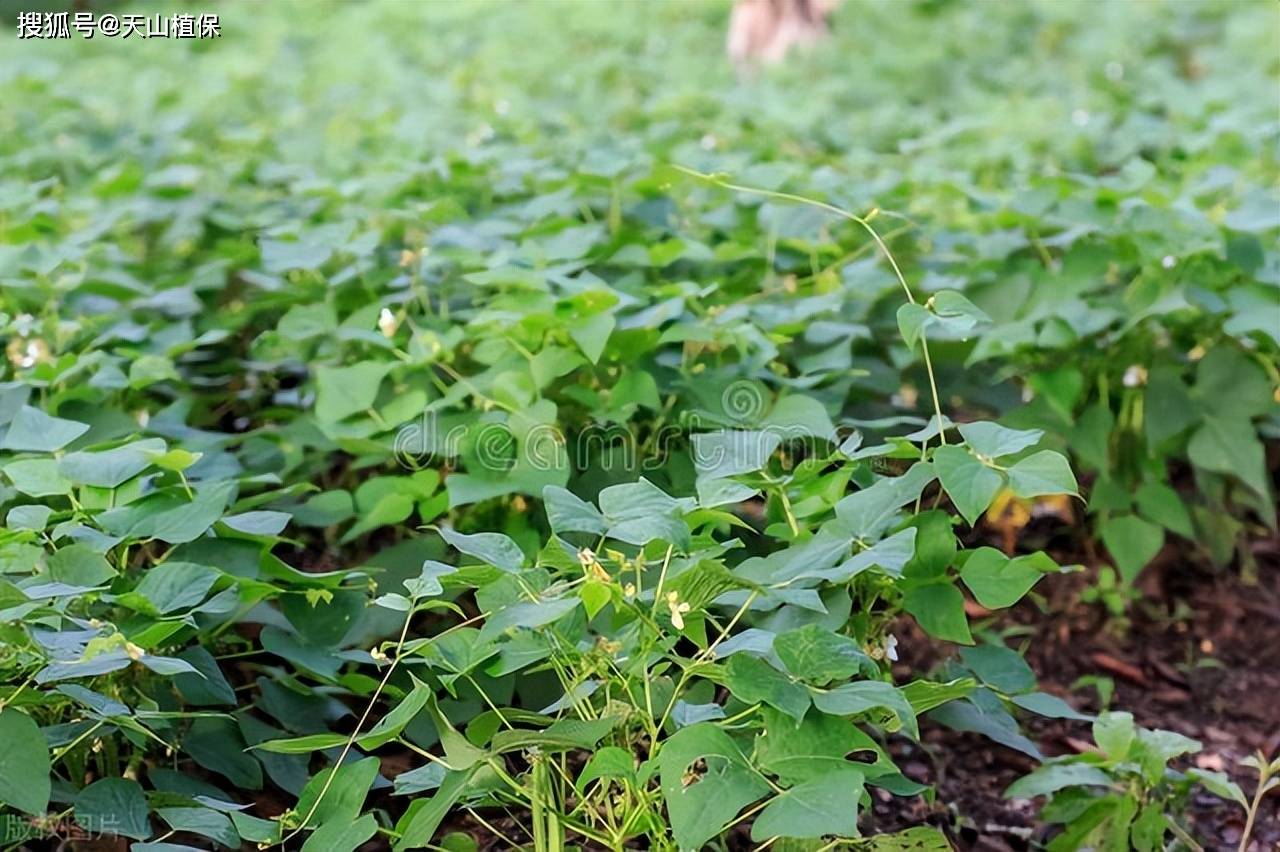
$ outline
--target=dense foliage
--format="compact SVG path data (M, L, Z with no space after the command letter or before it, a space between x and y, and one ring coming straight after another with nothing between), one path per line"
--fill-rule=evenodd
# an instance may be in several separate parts
M736 837L817 849L876 828L858 814L872 787L905 798L925 791L895 767L885 743L932 723L977 732L1039 760L1020 716L1088 717L1036 687L1035 673L983 620L1064 567L1041 551L976 533L985 515L1050 511L1072 522L1073 559L1099 541L1115 570L1102 597L1122 615L1135 577L1171 534L1223 569L1253 571L1246 534L1276 521L1264 441L1279 434L1280 285L1276 9L1268 4L979 5L849 3L834 41L779 72L735 81L719 53L725 6L672 4L458 6L346 5L304 18L282 6L226 7L220 42L4 42L0 128L0 322L7 355L0 392L0 805L30 818L5 822L8 846L76 826L135 839L134 849L285 844L348 851L375 837L397 848L471 848L462 825L510 844L697 849ZM1008 794L1051 797L1044 819L1065 825L1056 847L1160 848L1185 836L1177 809L1192 781L1243 800L1226 777L1165 769L1199 744L1112 712L1094 719L1097 754L1045 763ZM944 667L894 682L895 622L906 617L959 651ZM862 842L876 849L947 848L941 833L925 828Z

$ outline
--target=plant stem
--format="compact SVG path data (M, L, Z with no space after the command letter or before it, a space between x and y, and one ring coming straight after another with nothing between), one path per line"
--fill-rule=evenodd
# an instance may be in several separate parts
M868 219L831 204L795 194L744 186L727 181L716 175L704 173L679 165L673 165L676 170L728 190L810 206L828 212L855 223L867 232L885 257L904 292L909 304L918 304L895 258ZM921 332L920 341L938 426L940 443L946 444L944 422L927 342Z

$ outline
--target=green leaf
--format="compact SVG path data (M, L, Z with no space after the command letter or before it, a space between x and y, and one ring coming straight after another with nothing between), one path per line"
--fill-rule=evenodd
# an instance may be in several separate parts
M1092 730L1095 742L1107 757L1114 762L1122 761L1130 757L1131 748L1136 738L1137 730L1131 713L1114 711L1101 713L1093 723Z
M356 523L342 536L340 543L348 543L373 530L402 523L412 514L416 503L411 495L402 493L389 493L382 496L370 510L358 516Z
M494 755L536 748L548 753L591 749L605 736L617 727L623 720L618 716L608 716L597 719L586 720L567 718L558 720L543 730L502 730L494 735L490 744L490 750Z
M335 525L349 519L354 512L354 505L350 493L344 490L333 490L316 494L300 506L290 510L296 523L313 527L326 527Z
M579 606L582 598L572 594L562 598L541 599L534 601L523 601L509 605L491 615L481 630L479 638L482 641L496 637L509 628L538 628L555 622Z
M116 488L146 469L150 465L152 456L166 451L165 441L158 439L145 439L125 444L110 450L91 452L84 451L69 453L58 461L59 470L62 476L75 483L104 488Z
M951 445L937 447L933 456L933 465L944 489L951 498L957 509L971 526L975 524L1003 486L1004 480L1000 473L985 465L964 448Z
M579 596L583 603L588 619L592 619L609 603L613 596L613 588L609 584L592 579L583 584L579 589Z
M117 572L103 556L87 545L83 544L74 544L60 549L48 558L49 575L56 581L76 586L93 587L105 582L117 576Z
M99 675L127 668L132 662L127 653L122 649L99 653L81 660L51 662L36 675L36 682L40 684L52 683L62 680Z
M419 767L397 775L394 781L394 795L412 795L437 789L444 780L447 770L439 763L429 762Z
M1040 441L1044 434L1042 430L1019 430L1011 429L989 421L978 421L958 425L958 429L968 446L976 452L988 458L995 459L1017 453L1034 445Z
M1192 435L1188 447L1188 456L1193 464L1207 471L1234 475L1261 496L1268 494L1264 450L1249 420L1215 416L1208 416Z
M916 500L922 491L935 477L934 467L926 462L915 463L903 476L881 478L870 486L841 499L835 507L836 514L850 535L856 538L877 537L901 507Z
M373 814L366 813L354 821L342 820L327 822L310 835L302 847L303 852L351 852L372 838L377 830L377 822Z
M314 237L293 240L261 239L259 245L263 268L269 272L280 273L295 269L311 270L320 267L332 256L334 248L331 242Z
M103 778L87 786L76 795L74 806L75 822L90 833L109 833L140 840L146 840L152 833L148 820L149 808L144 792L138 782L125 778Z
M258 844L271 845L279 843L281 836L281 822L263 819L238 811L232 811L229 815L234 827L242 840Z
M428 686L410 675L414 687L391 711L382 716L374 727L359 737L357 741L361 748L369 750L376 749L398 736L411 721L424 709L431 697L432 691Z
M259 641L263 649L284 659L308 671L329 679L335 678L344 660L335 654L331 648L310 643L306 637L273 625L269 625L260 632Z
M340 589L324 594L298 592L282 595L279 600L281 612L297 630L302 644L313 646L328 647L337 646L363 615L367 602L366 596L362 590L352 589Z
M755 739L756 759L762 769L777 776L782 785L793 785L847 766L847 755L854 752L869 753L877 756L873 768L892 768L892 764L873 739L851 720L823 713L810 713L797 725L792 718L765 706L761 711L765 731Z
M1195 535L1190 514L1178 493L1171 487L1161 482L1149 481L1140 486L1135 495L1138 511L1146 519L1159 524L1178 535L1188 539L1193 539Z
M1201 750L1202 744L1198 741L1173 731L1136 729L1136 745L1129 752L1127 757L1132 760L1137 760L1148 784L1154 785L1160 783L1166 774L1168 762L1185 754L1195 753Z
M153 538L173 544L178 544L193 541L201 536L221 517L227 501L236 487L234 482L224 480L201 486L196 492L193 500L174 499L170 494L160 494L100 514L97 519L107 531L122 537L137 539Z
M1047 555L1042 552L1010 559L994 548L984 547L971 552L961 568L960 577L980 604L989 609L998 609L1011 606L1023 597L1045 573L1056 570L1057 566Z
M53 511L50 507L42 505L24 505L11 508L6 515L6 526L13 530L29 530L40 532L44 530Z
M832 681L848 679L860 673L870 675L876 671L876 665L864 652L856 640L829 630L818 624L809 624L797 629L778 634L773 641L774 652L792 674L817 686L824 686Z
M731 738L712 723L703 722L680 729L667 740L658 755L661 788L671 822L671 830L680 849L689 852L700 849L746 806L768 792L769 786L751 767ZM705 761L705 768L692 783L687 783L686 772L699 760Z
M918 738L919 734L915 713L902 691L890 684L879 681L861 681L845 684L827 691L813 691L813 704L822 712L837 716L848 716L861 714L872 709L886 709L897 719L898 725L914 738Z
M1029 384L1036 394L1045 398L1056 412L1068 422L1072 419L1084 392L1085 378L1081 370L1071 366L1064 366L1033 373L1029 378Z
M51 458L28 459L11 462L3 467L3 471L17 491L31 497L42 497L69 494L72 486L71 482L59 473L59 461Z
M391 362L379 361L366 361L342 367L318 366L315 371L316 375L317 395L315 408L316 416L322 423L334 423L356 413L363 412L373 407L380 385L392 366Z
M181 472L189 468L202 458L202 453L192 452L182 448L173 448L162 452L151 452L147 453L150 464L172 472Z
M917 680L905 685L901 690L917 715L927 712L945 704L972 695L978 683L973 678L963 677L944 682Z
M262 788L262 767L255 758L244 751L246 745L238 728L230 719L203 717L195 720L182 742L182 749L204 768L222 775L239 788L257 790Z
M424 709L429 715L435 727L445 754L445 765L452 770L469 770L485 757L485 752L475 746L454 728L440 710L433 693L428 692L428 699Z
M765 703L789 715L799 723L811 703L807 690L759 658L744 654L735 654L729 658L724 670L724 682L735 697L747 704Z
M1245 421L1265 413L1273 406L1271 382L1258 362L1230 344L1214 346L1197 364L1194 393L1206 415L1227 420Z
M834 769L784 791L773 799L753 821L750 838L755 842L762 842L773 837L814 838L832 835L843 837L858 836L858 807L864 784L864 773L851 766Z
M215 568L188 562L165 562L148 570L138 585L129 593L120 596L120 600L141 611L161 615L192 607L201 603L221 574Z
M162 807L157 809L157 813L173 830L193 833L207 838L222 846L237 848L241 843L241 839L229 817L215 810L204 807Z
M1147 442L1154 447L1181 433L1198 420L1196 408L1176 366L1162 365L1153 368L1150 372L1144 395L1144 424Z
M197 645L183 650L178 657L196 669L196 673L177 674L173 679L175 687L187 702L196 706L225 705L237 705L235 692L222 674L214 657L204 647Z
M572 324L568 328L570 336L579 347L583 353L593 364L598 362L612 333L616 326L616 321L612 313L600 313Z
M881 834L866 839L864 848L866 852L951 852L952 846L943 833L937 829L926 827L916 827L892 834Z
M980 689L970 698L946 703L930 712L931 719L957 731L966 731L979 733L1002 745L1019 751L1036 760L1044 760L1036 745L1020 733L1017 722L991 692L984 693L989 700L983 700L984 692ZM983 701L981 707L974 701Z
M459 533L448 527L441 527L438 531L442 538L457 550L510 573L519 572L523 566L525 557L519 546L508 536L498 533L479 533L471 535Z
M1197 780L1211 792L1218 796L1236 802L1246 809L1250 806L1242 789L1224 773L1196 768L1187 769L1187 774Z
M924 307L918 304L908 302L901 305L897 311L896 316L899 330L902 337L909 349L914 349L923 331L934 317L932 313Z
M462 771L451 771L446 774L436 793L428 799L419 798L413 801L397 824L396 829L400 836L393 848L397 852L408 849L420 848L431 841L440 824L448 813L461 798L473 774L473 768Z
M959 292L952 290L941 290L934 294L924 306L912 303L905 304L898 309L897 316L899 329L909 348L913 348L919 339L935 329L942 332L947 339L967 339L981 326L990 324L991 318Z
M36 408L24 405L10 423L8 430L0 444L0 448L15 451L53 452L62 448L88 431L90 427L86 424L71 420L51 416Z
M267 511L259 510L224 516L220 521L231 529L240 532L252 535L265 536L274 536L280 533L291 519L291 515L285 512Z
M279 754L309 754L344 745L348 739L347 735L336 733L319 733L290 738L267 740L252 746L253 749Z
M313 828L333 822L354 822L362 809L365 798L378 773L379 761L375 756L359 760L345 763L337 767L327 767L312 777L301 792L294 810L304 817L311 815L305 822L303 826ZM330 774L333 778L330 784Z
M934 312L941 321L941 325L960 336L966 336L977 326L991 323L990 316L970 301L967 297L955 290L943 289L930 296L929 302Z
M648 517L656 515L672 515L681 511L683 505L681 501L669 495L646 479L642 478L633 483L624 483L607 487L600 491L598 502L601 510L611 522L623 521Z
M691 440L694 463L700 478L711 479L724 478L757 471L763 468L781 441L780 434L768 431L723 431L694 434Z
M1134 515L1121 515L1106 520L1102 528L1102 540L1110 553L1122 578L1127 582L1132 582L1140 572L1160 550L1164 541L1164 529Z
M43 816L48 806L51 791L49 750L43 735L33 720L25 714L9 706L0 711L0 743L5 744L0 750L0 802L28 814Z
M326 303L295 304L281 318L275 329L283 336L290 340L300 342L336 331L338 324L333 307Z
M935 582L909 588L904 597L903 608L911 614L928 634L940 639L965 644L973 643L964 609L964 597L950 582Z
M786 441L804 437L811 437L831 441L835 436L835 428L825 407L817 400L811 397L797 394L791 394L776 401L765 418L759 424L764 430L773 432Z
M631 752L616 746L605 746L595 751L579 774L574 784L575 788L581 793L585 790L587 785L593 781L603 779L615 779L632 780L636 779L635 757Z
M942 579L957 557L958 545L954 530L954 516L947 512L935 509L919 513L910 519L907 527L916 531L914 554L910 561L903 568L901 573L912 581Z
M1110 786L1113 780L1103 771L1095 767L1078 763L1062 763L1042 766L1011 784L1004 793L1004 798L1032 798L1053 793L1068 787L1081 786Z
M965 666L975 673L983 682L1008 695L1026 692L1035 688L1037 679L1030 667L1018 653L1001 645L985 644L960 650L960 656Z
M548 486L542 491L544 505L552 530L558 534L566 532L581 532L602 535L607 531L608 526L601 512L566 489L556 486Z
M860 551L837 566L829 568L818 565L801 571L794 579L819 578L834 584L844 583L866 570L877 568L886 575L896 578L903 576L903 570L916 554L917 528L910 527L885 538L869 548Z
M440 578L459 573L456 567L428 559L424 561L418 576L404 581L405 588L415 600L422 598L437 596L443 594L444 588Z
M1044 495L1057 494L1078 495L1078 487L1075 477L1065 456L1055 451L1045 450L1033 454L1015 463L1008 472L1010 486L1016 495L1023 498L1031 498Z
M1045 693L1034 692L1015 696L1010 699L1014 704L1033 713L1050 718L1058 718L1092 722L1094 717L1077 711L1061 698Z

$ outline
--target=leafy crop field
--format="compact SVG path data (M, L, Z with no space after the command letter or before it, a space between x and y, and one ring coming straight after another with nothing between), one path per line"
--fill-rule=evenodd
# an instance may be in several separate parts
M1280 418L1280 9L1272 2L845 2L829 40L773 69L737 76L723 54L727 2L220 3L221 39L17 39L9 18L0 42L0 848L4 849L603 850L1255 850L1280 845L1280 632L1280 560L1275 489Z

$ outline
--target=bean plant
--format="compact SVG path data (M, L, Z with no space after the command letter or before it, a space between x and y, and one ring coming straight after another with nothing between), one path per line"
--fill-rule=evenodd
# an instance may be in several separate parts
M0 849L113 836L144 852L194 848L498 848L947 849L945 833L929 825L887 834L869 804L933 794L892 756L932 725L980 734L1039 763L1046 758L1019 721L1037 715L1160 737L1040 690L1030 665L989 626L1051 574L1087 571L1116 617L1135 602L1134 580L1172 535L1196 543L1188 558L1248 576L1257 571L1248 537L1275 524L1265 443L1277 435L1277 277L1272 15L1264 4L1179 4L1161 26L1117 3L1088 28L1060 3L990 10L921 2L908 10L849 3L882 38L858 45L876 71L851 88L848 33L775 74L737 81L715 53L724 11L710 4L591 4L563 21L545 4L513 4L496 17L465 5L351 4L314 16L228 4L220 42L0 41L0 343ZM1053 796L1043 819L1062 827L1058 847L1108 836L1181 843L1183 783L1137 753L1110 752L1100 759L1048 762L1009 792ZM944 650L935 669L899 661L899 639L916 628ZM1044 513L1059 518L1054 540L1026 526ZM1040 779L1063 771L1081 783L1045 790ZM1234 800L1226 781L1186 774Z

